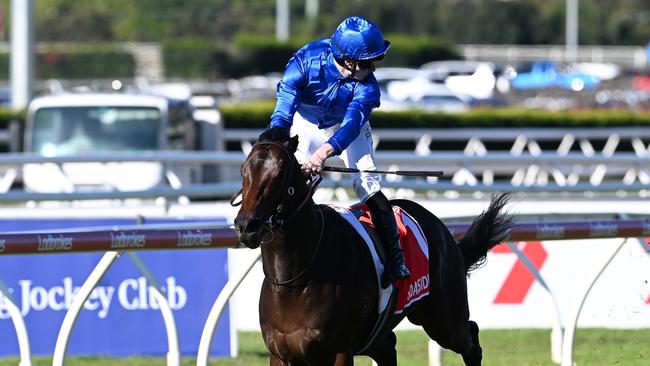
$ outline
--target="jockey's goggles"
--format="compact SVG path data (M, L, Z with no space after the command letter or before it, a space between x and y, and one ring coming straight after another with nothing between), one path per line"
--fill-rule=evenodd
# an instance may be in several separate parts
M365 60L349 60L352 64L358 66L360 70L361 69L369 69L374 70L374 62L380 61L384 59L386 55L381 55L379 56L371 59ZM347 60L339 59L335 59L337 63L347 69L349 69L346 64L345 61Z
M359 68L364 69L374 69L374 62L380 61L384 59L385 55L381 55L381 56L368 60L364 60L354 61L358 66Z

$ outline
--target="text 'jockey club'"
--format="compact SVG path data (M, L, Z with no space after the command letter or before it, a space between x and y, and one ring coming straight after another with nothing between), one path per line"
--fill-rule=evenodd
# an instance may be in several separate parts
M116 286L98 286L90 294L84 305L84 309L88 311L97 311L98 318L106 318L112 306L117 300L117 304L127 311L144 310L158 310L160 306L153 293L153 288L147 285L145 277L129 278L123 280ZM16 300L22 316L26 316L33 311L43 311L47 310L60 311L68 309L82 286L74 286L72 278L66 276L60 285L49 287L35 285L32 280L19 280L17 289L13 288L8 289L11 296ZM178 310L184 308L187 303L187 292L184 287L177 284L175 277L167 277L164 293L172 310ZM0 293L0 319L8 319L9 315L6 297Z

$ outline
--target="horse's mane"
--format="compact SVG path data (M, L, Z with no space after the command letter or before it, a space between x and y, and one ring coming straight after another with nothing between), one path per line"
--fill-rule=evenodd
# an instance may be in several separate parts
M288 129L279 127L272 127L262 132L258 138L258 142L276 142L281 144L285 146L291 153L295 153L297 149L298 141L298 136L291 137Z

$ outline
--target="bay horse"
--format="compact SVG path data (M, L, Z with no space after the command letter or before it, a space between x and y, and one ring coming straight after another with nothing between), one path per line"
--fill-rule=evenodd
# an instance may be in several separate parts
M241 243L250 248L261 247L264 277L259 304L259 316L264 342L270 354L270 366L286 365L351 366L354 362L353 357L365 342L378 318L378 283L370 253L361 236L330 206L314 204L311 197L315 186L300 172L300 165L294 155L298 141L297 136L290 138L287 132L274 128L261 134L241 168L243 180L241 202L231 204L242 204L234 222ZM428 336L443 347L459 353L467 366L480 366L482 357L477 323L469 320L466 279L469 271L483 262L488 251L505 237L511 225L510 218L501 212L508 199L507 193L493 197L488 209L476 218L462 239L457 242L439 219L417 203L406 200L390 201L411 215L421 225L429 246L429 295L407 308L403 313L390 315L388 330L361 353L370 357L380 366L397 366L396 337L392 330L405 316L414 324L422 326Z

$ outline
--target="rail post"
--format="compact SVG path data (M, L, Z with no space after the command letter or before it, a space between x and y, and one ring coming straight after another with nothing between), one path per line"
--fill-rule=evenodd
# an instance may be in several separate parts
M561 366L574 366L573 359L573 352L574 338L580 313L588 295L596 281L623 246L627 242L628 238L624 238L614 249L603 264L595 269L594 273L586 287L582 292L570 319L565 328L562 349L562 359Z
M162 314L167 334L168 340L167 366L180 366L180 355L178 338L176 325L173 313L168 300L163 293L162 288L158 282L148 269L148 268L135 252L127 252L127 254L131 260L138 269L145 277L152 288L152 293L160 306L160 310Z
M4 297L5 305L14 325L16 332L18 343L19 344L20 358L19 366L31 366L31 354L29 340L27 330L22 316L20 310L17 306L4 282L0 279L0 292Z
M212 307L207 319L201 336L197 357L197 366L207 366L209 357L211 343L219 319L223 311L231 296L261 257L261 250L258 250L258 253L247 262L242 273L238 276L231 278L221 291Z
M63 366L68 343L70 335L79 314L83 308L85 302L93 290L108 270L113 263L119 256L121 252L115 251L109 251L105 253L82 286L78 294L74 297L71 305L64 319L57 338L54 352L52 366Z

